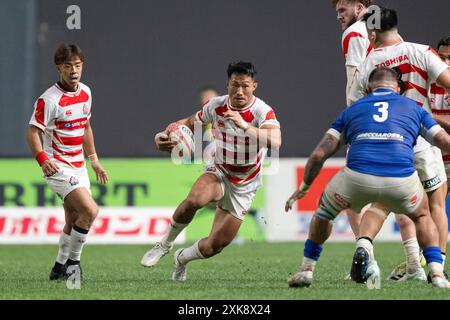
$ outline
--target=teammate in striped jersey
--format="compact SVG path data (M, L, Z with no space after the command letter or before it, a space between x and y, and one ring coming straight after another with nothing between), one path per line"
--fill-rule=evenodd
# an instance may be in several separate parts
M341 43L343 52L345 59L345 65L347 78L346 93L347 105L348 103L348 96L352 81L357 68L372 49L368 36L365 24L361 19L367 11L373 0L332 0L332 4L337 14L337 19L340 24L343 31ZM347 209L346 211L349 223L356 238L359 236L359 227L362 215L351 210ZM350 281L350 272L345 278Z
M364 96L367 88L369 75L374 68L385 66L394 69L398 73L403 95L415 101L429 111L427 92L427 81L436 81L445 87L450 89L450 71L447 65L440 60L436 52L429 46L414 43L404 42L397 30L398 21L396 11L380 7L380 26L371 25L372 15L367 13L363 19L366 23L369 36L373 49L364 61L358 68L350 92L349 99L353 102ZM426 191L430 199L430 211L439 231L440 239L447 239L448 230L442 226L446 225L447 217L445 212L446 176L440 150L426 142L423 138L419 137L415 146L415 166ZM397 221L399 225L407 257L407 269L404 277L410 279L414 278L424 280L423 272L419 272L420 266L420 260L418 256L419 247L415 236L416 234L414 225L410 219L397 215ZM445 254L445 246L441 246L441 251ZM438 120L439 124L445 124Z
M202 109L188 118L178 121L179 124L183 124L193 129L195 121L200 121L203 125L211 123L215 132L216 149L214 163L207 168L194 184L188 196L177 208L172 218L168 231L162 240L143 256L141 264L147 267L155 266L161 258L170 251L177 236L192 220L197 210L212 202L217 202L217 208L211 232L209 236L198 241L191 247L177 250L174 255L175 267L172 277L173 280L186 281L186 264L193 260L208 258L220 253L235 237L258 189L262 182L261 170L267 148L278 149L281 144L281 130L274 112L269 106L253 94L257 87L255 79L256 73L252 64L247 62L238 62L229 65L227 72L228 76L227 88L228 95L214 98L204 105ZM168 141L168 132L161 132L154 139L160 151L170 151L174 146L174 142Z
M349 91L356 69L366 57L372 49L368 36L365 24L361 19L367 12L368 8L371 4L373 0L332 0L333 7L335 8L337 15L337 19L339 22L343 31L341 44L345 60L346 73L347 77L346 96L348 98Z
M88 232L98 213L98 207L91 195L89 178L85 164L85 155L90 159L92 168L95 172L98 181L105 184L108 180L108 176L98 159L95 148L93 132L90 123L92 98L90 89L80 82L83 68L84 56L82 50L76 45L61 44L56 50L54 59L59 75L59 81L43 93L35 103L33 114L29 123L27 134L27 140L32 153L42 169L45 179L52 190L62 199L65 213L65 224L59 242L59 249L55 264L49 276L50 280L64 279L74 274L81 281L81 271L80 262L81 254Z
M429 105L434 118L443 120L445 124L440 124L447 130L445 131L450 132L450 126L445 126L446 121L450 116L450 96L449 92L440 86L435 82L430 82L428 87L428 91ZM450 67L450 37L447 37L440 40L437 47L440 58ZM450 177L450 155L446 153L443 156L443 158L447 175L447 184Z

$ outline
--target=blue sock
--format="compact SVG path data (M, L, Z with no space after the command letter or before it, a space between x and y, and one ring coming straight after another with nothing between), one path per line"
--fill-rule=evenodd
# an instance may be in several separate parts
M304 251L304 257L317 261L319 258L323 248L321 245L316 244L312 241L309 239L308 239L305 244Z
M431 262L436 262L440 264L442 264L443 260L441 253L440 248L436 246L431 246L433 247L427 247L423 249L423 256L424 256L427 263L428 264L433 263Z

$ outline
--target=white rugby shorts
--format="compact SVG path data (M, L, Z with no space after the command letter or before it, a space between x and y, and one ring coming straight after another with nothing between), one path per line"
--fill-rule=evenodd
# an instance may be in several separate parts
M348 208L358 212L366 205L370 203L377 202L382 204L387 207L390 211L402 214L408 214L414 212L419 206L424 196L424 190L419 178L417 172L408 177L382 177L355 172L347 167L343 167L332 179L328 184L322 196L317 213L318 216L328 220L333 220L343 210Z
M86 166L79 168L74 168L63 166L58 162L59 171L53 175L49 177L44 177L47 182L49 187L64 201L64 200L69 193L78 188L84 187L91 194L89 177L87 171Z
M219 168L214 165L210 165L205 168L205 174L213 174L219 178L221 184L222 190L222 198L217 202L217 206L223 210L227 211L235 217L240 220L244 220L245 216L250 209L254 198L256 194L256 189L248 191L248 188L243 189L229 181Z
M447 180L447 176L445 167L442 158L442 154L440 149L436 147L432 146L418 152L414 154L414 165L418 173L421 182L426 192L430 192L435 190L444 184Z

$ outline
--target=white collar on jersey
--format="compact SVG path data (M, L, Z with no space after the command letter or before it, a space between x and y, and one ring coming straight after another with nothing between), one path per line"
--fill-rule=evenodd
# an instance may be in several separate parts
M239 109L233 107L231 103L229 96L228 98L228 105L230 109L234 111L243 112L248 110L255 104L256 100L256 96L253 96L253 98L251 102L246 107Z
M79 94L81 90L81 86L79 82L78 84L78 87L76 91L72 92L73 91L68 91L63 88L57 83L55 83L55 87L61 91L66 95L69 96L75 96Z

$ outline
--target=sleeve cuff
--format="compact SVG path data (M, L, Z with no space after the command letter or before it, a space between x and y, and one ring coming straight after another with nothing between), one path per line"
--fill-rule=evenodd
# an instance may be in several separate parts
M46 126L45 128L45 126L41 124L36 121L30 121L29 124L34 126L38 128L43 131L45 131Z
M260 128L265 125L273 125L278 127L279 129L280 127L280 123L278 121L274 120L266 120L268 121L264 121L259 125L259 129Z
M427 139L430 143L432 143L433 139L436 135L437 134L442 130L445 130L438 124L436 124L428 130L426 135Z
M327 133L333 136L339 140L341 136L341 133L335 129L334 128L330 128L326 133Z

